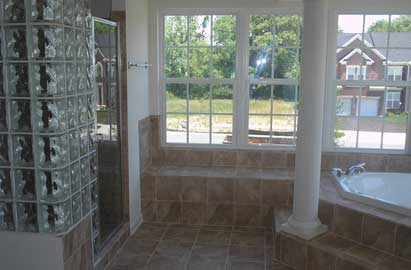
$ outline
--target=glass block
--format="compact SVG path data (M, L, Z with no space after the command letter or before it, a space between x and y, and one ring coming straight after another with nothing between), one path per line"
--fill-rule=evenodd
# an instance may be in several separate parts
M43 133L47 132L49 133L65 131L66 129L66 99L54 100L47 100L39 100L33 104L36 104L34 121L36 130Z
M7 57L8 59L17 60L26 60L28 54L27 50L26 29L25 27L9 27L5 29L6 40L5 38Z
M82 215L82 208L81 204L82 200L81 194L80 192L72 196L72 210L73 224L75 224L81 219Z
M3 59L3 53L2 51L4 38L2 33L0 36L0 61L4 60ZM0 65L0 71L2 71L2 65ZM0 86L2 86L2 81L1 79ZM2 88L0 88L0 93L2 90ZM0 14L1 16L1 12L0 10ZM0 7L1 9L1 5Z
M81 186L81 175L80 166L79 162L75 162L77 163L73 163L70 167L71 182L71 186L72 192L76 192L80 190Z
M12 129L15 131L19 131L26 132L31 130L31 105L30 100L12 100L11 103L11 119Z
M76 92L77 84L77 72L76 74L77 68L75 64L66 64L66 69L65 73L66 81L66 90L68 95L72 95Z
M94 94L92 94L87 96L87 101L88 121L91 122L95 120L96 119L95 114L96 103L96 99Z
M66 201L66 202L58 204L41 204L41 231L49 233L62 233L69 229L71 225L71 204L70 200Z
M69 133L69 140L70 156L70 160L73 161L77 160L80 156L80 134L78 130L76 130Z
M8 136L6 135L0 135L0 164L9 164L10 160L9 159L9 149Z
M28 97L30 96L29 85L29 71L28 64L8 64L7 67L8 90L8 92L10 96L21 97Z
M84 9L85 19L84 17L85 24L85 28L87 29L91 29L92 27L91 23L92 21L92 5L90 0L84 0Z
M76 57L77 53L77 42L75 38L75 32L71 29L67 28L66 27L64 31L65 39L65 53L66 59L73 59Z
M71 129L77 127L78 123L77 108L77 98L73 98L75 97L71 98L68 98L67 101L67 114L68 128Z
M76 38L75 39L77 44L76 45L77 50L76 57L79 59L84 59L84 58L86 54L86 45L84 33L83 31L76 31L75 34Z
M91 197L90 188L88 185L87 187L83 189L81 193L82 193L82 209L83 217L87 215L90 212L91 208Z
M32 57L36 59L51 59L62 58L64 54L63 35L63 28L55 27L33 27L32 30L33 46Z
M32 21L48 21L61 22L63 18L63 0L32 0L32 8L31 6L32 14Z
M0 131L3 131L6 130L6 132L8 127L7 122L7 107L6 109L7 104L5 99L0 99Z
M95 72L94 65L90 64L88 65L87 66L87 82L86 86L87 90L94 90L95 80Z
M44 201L51 202L62 201L66 199L70 196L70 174L68 166L67 168L61 170L51 171L40 171L38 174L38 188L40 192L41 199Z
M86 68L84 64L78 64L77 67L77 89L79 92L83 92L86 90L87 84L87 75Z
M96 208L97 207L98 199L98 187L97 182L94 182L91 186L91 205L92 209Z
M5 198L9 199L12 198L12 188L11 181L10 170L8 169L0 169L0 199L5 199Z
M97 153L95 152L90 155L90 178L93 179L97 177L98 161L97 157Z
M13 149L13 156L15 165L26 166L32 166L33 164L33 149L32 136L26 135L17 135L12 137Z
M74 10L75 20L76 26L81 27L82 27L84 19L84 4L83 0L74 0Z
M86 124L88 121L88 109L87 96L79 96L78 99L78 109L79 123L82 124Z
M92 61L93 57L93 53L94 49L93 44L93 38L92 33L91 31L87 31L85 34L85 37L86 55L87 60Z
M5 0L4 3L4 21L9 22L25 22L25 7L24 0Z
M81 128L80 131L80 155L82 156L88 153L89 138L88 133L88 129L86 128Z
M84 186L87 185L90 181L90 165L89 158L87 157L80 160L81 182L83 187Z
M73 25L75 19L74 16L74 0L64 0L63 3L64 1L63 13L64 23L68 25Z
M89 128L88 133L89 131L89 151L91 151L96 150L97 146L97 138L95 124L89 126Z
M1 230L14 231L15 229L13 212L13 208L12 203L5 202L1 202L0 200L0 232Z
M35 174L34 170L24 170L18 169L20 170L15 170L14 174L14 178L16 191L16 197L23 200L36 200L36 187Z
M68 163L69 159L68 144L68 139L66 135L60 136L36 136L36 143L37 149L36 153L37 157L38 165L44 168L47 167L53 167L62 166Z
M34 91L34 95L39 96L44 96L51 97L65 94L64 79L64 65L60 64L37 64L33 66L32 83L32 88Z
M27 232L38 232L37 210L37 205L33 203L19 203L18 202L17 207L18 230L18 231Z

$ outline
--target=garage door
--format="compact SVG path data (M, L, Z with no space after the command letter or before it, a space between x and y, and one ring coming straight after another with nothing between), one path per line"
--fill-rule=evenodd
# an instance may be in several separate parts
M378 114L378 110L379 98L372 98L362 97L361 99L360 116L377 116Z

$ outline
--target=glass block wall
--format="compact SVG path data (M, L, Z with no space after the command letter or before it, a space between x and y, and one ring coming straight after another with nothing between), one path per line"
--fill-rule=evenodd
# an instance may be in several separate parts
M84 217L97 209L97 164L95 135L96 131L96 112L94 88L95 83L92 46L93 42L89 2L82 0L0 0L1 9L0 14L0 137L0 230L62 234L68 231Z

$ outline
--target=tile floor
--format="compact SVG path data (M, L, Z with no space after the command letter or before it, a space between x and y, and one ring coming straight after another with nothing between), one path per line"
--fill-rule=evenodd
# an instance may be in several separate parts
M135 234L131 236L116 256L108 270L160 270L164 269L169 270L263 270L284 269L272 263L273 245L273 235L272 231L256 228L209 226L187 226L175 225L143 224Z

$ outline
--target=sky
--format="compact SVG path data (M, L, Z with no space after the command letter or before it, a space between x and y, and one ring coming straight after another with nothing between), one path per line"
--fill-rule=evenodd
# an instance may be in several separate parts
M384 20L388 21L389 19L389 15L366 15L364 21L364 16L362 15L339 15L339 29L343 30L343 32L348 33L362 33L363 26L364 24L365 28L364 31L367 32L368 28L375 22L380 20ZM397 18L401 16L399 15L392 15L390 20L394 20Z

